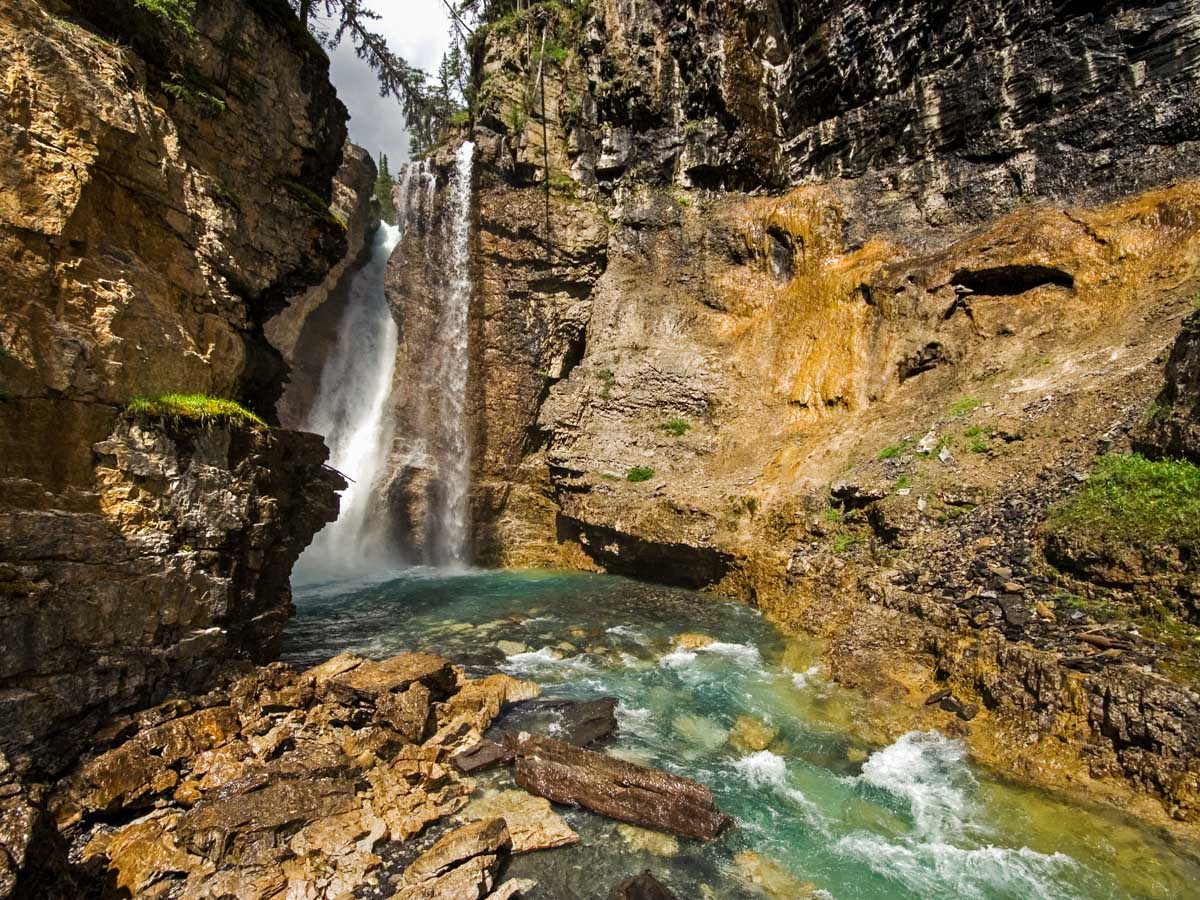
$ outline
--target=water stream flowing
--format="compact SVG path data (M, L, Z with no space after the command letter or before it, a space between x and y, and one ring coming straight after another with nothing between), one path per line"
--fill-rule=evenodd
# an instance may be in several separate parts
M465 563L468 526L468 497L470 473L470 447L466 415L466 395L469 370L469 315L472 293L470 230L474 144L468 140L457 150L455 172L451 182L447 207L447 276L432 362L438 367L437 380L436 424L443 430L440 446L442 457L438 462L443 488L434 513L432 558L436 564L453 566Z
M584 811L557 807L582 838L575 847L518 856L507 875L538 880L530 900L602 900L619 879L649 868L681 898L832 898L866 900L902 898L1171 898L1191 895L1200 876L1198 852L1120 816L1005 781L971 763L962 743L935 732L911 732L888 744L871 744L863 736L867 712L860 696L835 684L820 665L818 645L786 638L749 607L615 577L556 572L459 572L418 568L303 586L295 592L298 611L287 638L284 658L303 667L347 650L378 658L410 649L441 653L476 675L501 671L540 682L549 698L617 697L619 732L602 750L696 779L712 789L721 807L738 821L736 827L710 844L651 836ZM745 716L775 731L765 749L753 750L734 738ZM478 777L478 793L513 789L511 774L503 770ZM697 650L678 649L674 639L680 632L703 632L717 641Z
M379 515L376 486L384 476L392 435L390 404L398 329L384 292L388 259L408 229L431 211L435 177L423 162L405 165L396 193L397 225L381 224L374 236L368 262L352 276L346 308L338 327L337 342L322 371L317 398L304 423L305 430L324 435L331 452L330 464L347 476L351 483L342 496L339 518L319 533L296 564L299 575L360 569L395 561L387 530Z

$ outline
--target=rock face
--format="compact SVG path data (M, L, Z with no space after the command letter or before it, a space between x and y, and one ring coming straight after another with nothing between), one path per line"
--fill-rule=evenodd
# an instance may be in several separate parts
M1162 457L1188 459L1200 465L1200 312L1193 312L1184 322L1166 365L1164 388L1150 409L1146 423L1134 437L1135 448L1154 458Z
M287 307L265 323L264 331L272 346L279 351L289 368L287 385L276 407L280 422L285 428L300 428L317 397L323 365L336 345L337 331L348 302L351 276L368 256L371 238L380 224L378 205L373 194L377 171L370 154L361 147L347 143L333 186L332 213L346 223L347 249L341 259L331 267L322 282L290 300Z
M285 365L263 336L263 323L346 255L346 227L329 208L333 178L342 160L346 115L328 80L328 61L281 1L200 3L192 36L134 2L13 0L0 13L0 268L0 639L0 745L16 769L52 771L66 763L90 729L119 710L152 704L173 689L201 687L224 662L266 659L273 653L289 609L288 573L316 529L335 515L339 478L323 468L327 452L315 435L133 418L122 412L132 398L175 391L234 398L271 420Z
M1189 680L1170 674L1169 643L1094 659L1104 649L1075 639L1090 623L1074 619L1039 532L1047 510L1084 476L1097 452L1122 451L1163 383L1155 360L1178 335L1180 317L1200 287L1199 20L1187 3L1096 8L1020 1L997 12L972 3L827 4L601 0L584 11L540 4L484 28L476 46L477 115L469 134L478 146L470 389L475 557L484 563L573 565L716 589L758 604L783 625L832 637L833 673L849 683L923 698L951 683L953 711L935 704L919 715L952 717L982 757L1053 783L1070 782L1085 767L1097 783L1148 785L1176 818L1194 819L1195 743ZM417 336L430 314L426 258L412 252L393 258L393 309ZM1190 337L1175 352L1156 445L1177 447L1190 431ZM1164 740L1133 744L1083 710L1084 697L1121 696L1119 717ZM1031 665L1059 673L1055 716L1039 716L1039 691L1024 681ZM1143 664L1155 667L1153 714L1118 689ZM1033 733L1058 764L1037 770L1011 750ZM398 356L397 385L416 384L425 374L416 351ZM1005 529L991 550L961 543L964 535L999 521ZM422 518L418 473L395 514L409 523ZM565 52L539 59L526 36L544 32ZM899 656L924 674L919 684L898 684ZM434 158L443 183L451 147Z

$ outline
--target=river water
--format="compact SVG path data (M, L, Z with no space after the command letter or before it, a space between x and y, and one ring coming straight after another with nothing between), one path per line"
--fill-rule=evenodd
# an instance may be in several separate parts
M358 579L295 584L297 614L290 628L284 658L304 666L348 650L376 658L412 649L436 652L479 674L501 671L538 681L549 698L618 697L619 732L603 750L696 779L712 789L722 810L736 817L737 826L712 843L654 840L584 811L562 810L583 841L573 848L538 852L515 858L508 873L540 881L531 897L558 900L602 898L619 879L649 869L683 899L747 897L924 898L1172 898L1192 896L1200 879L1198 852L1110 812L1062 801L1010 783L971 764L962 745L935 732L911 732L886 747L868 746L855 736L863 708L857 695L828 681L814 645L786 639L754 611L740 604L609 576L554 572L460 572L409 568ZM777 731L767 750L735 750L728 737L742 715ZM700 651L678 651L673 638L683 632L703 633L718 640ZM480 778L482 790L512 787L508 772ZM507 657L496 645L500 640L523 644L528 650Z

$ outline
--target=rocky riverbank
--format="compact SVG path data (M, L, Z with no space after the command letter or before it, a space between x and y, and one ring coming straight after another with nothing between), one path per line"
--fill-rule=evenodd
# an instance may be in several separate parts
M712 838L730 822L713 807L712 795L696 783L614 759L566 741L523 734L506 738L522 790L492 791L472 799L476 784L462 770L476 771L484 733L501 712L539 695L538 685L500 674L474 680L436 655L411 653L374 662L345 654L301 673L280 663L254 670L204 695L179 698L109 723L91 742L92 752L58 784L28 790L10 779L3 802L4 895L36 885L50 896L236 896L240 898L381 896L417 900L515 897L536 886L530 879L504 879L509 855L570 845L579 838L543 797L696 837ZM574 737L592 744L616 728L610 705L608 728ZM645 896L627 887L619 896Z

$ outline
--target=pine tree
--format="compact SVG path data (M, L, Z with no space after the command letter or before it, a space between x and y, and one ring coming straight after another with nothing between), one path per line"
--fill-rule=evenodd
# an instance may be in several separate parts
M373 195L380 209L380 218L389 224L396 225L398 221L398 217L394 199L395 182L390 172L387 155L381 152L377 168L377 178L374 188Z

